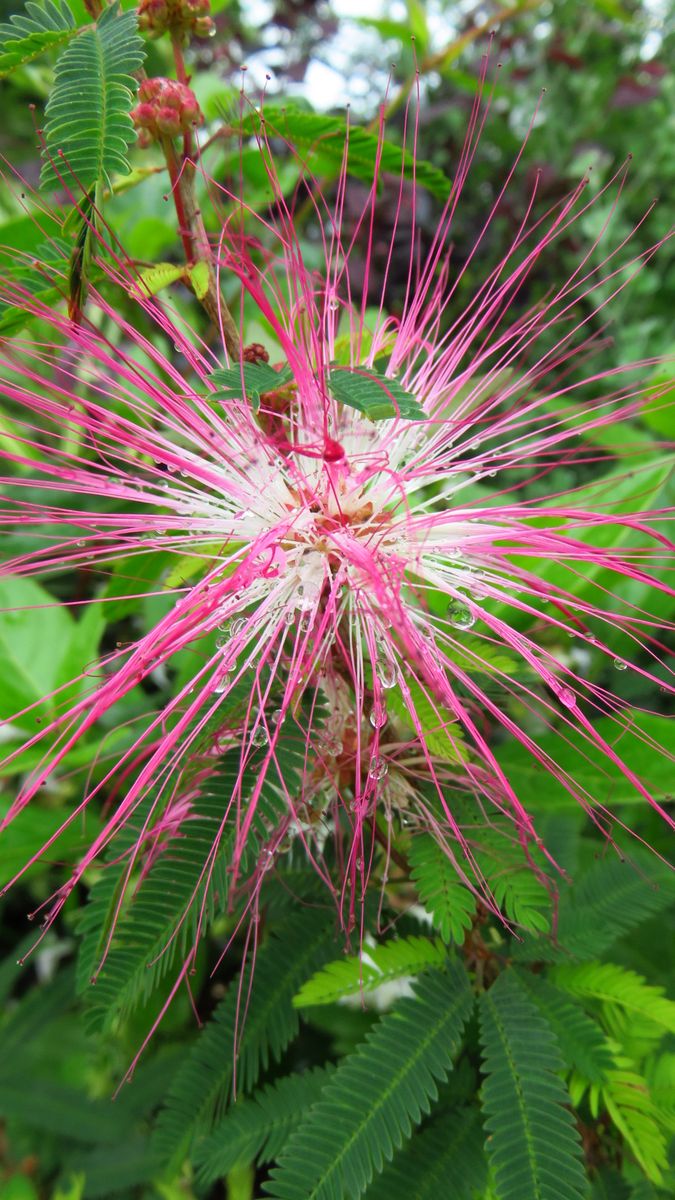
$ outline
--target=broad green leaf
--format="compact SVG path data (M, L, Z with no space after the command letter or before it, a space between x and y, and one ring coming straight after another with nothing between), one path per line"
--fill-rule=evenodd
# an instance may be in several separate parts
M230 368L218 368L211 373L210 380L217 385L218 391L208 398L227 402L245 396L250 402L255 413L259 409L261 395L276 390L288 383L292 377L288 368L277 371L267 363L246 363Z
M67 608L31 579L7 575L0 578L0 720L6 721L28 706L43 699L64 681L62 666L69 649L76 626ZM47 700L40 708L17 719L21 725L35 731L36 717L44 720L56 702Z
M26 865L32 856L39 851L61 826L68 813L61 807L43 807L35 799L14 817L1 836L0 859L0 887L4 884ZM88 814L85 822L72 822L64 831L46 854L44 864L49 865L55 858L61 861L75 861L96 836L101 825L96 815ZM0 819L4 819L10 807L10 799L0 798ZM34 869L39 869L40 863Z
M425 420L424 410L413 395L405 390L398 381L387 377L375 367L348 368L334 363L329 375L328 384L330 391L337 400L359 411L373 421L398 418L409 420Z
M601 746L588 742L579 730L565 726L559 732L545 734L537 738L537 745L561 771L568 773L574 786L585 789L589 802L613 808L638 801L639 795L630 781L608 758ZM669 748L672 735L671 722L667 717L624 711L624 722L632 724L634 731L621 732L619 724L609 718L601 718L594 724L598 735L615 748L622 760L661 801L673 788L673 767L665 755L659 753L658 746ZM579 801L548 771L546 775L546 788L542 789L542 765L526 747L512 739L496 748L496 757L523 803L533 810L574 807Z

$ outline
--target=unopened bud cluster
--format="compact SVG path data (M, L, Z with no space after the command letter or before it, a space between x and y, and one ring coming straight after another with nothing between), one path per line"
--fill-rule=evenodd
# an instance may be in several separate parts
M167 32L187 42L191 36L204 37L212 36L215 32L215 26L209 15L210 7L210 0L141 0L138 9L138 28L152 38L158 37Z
M139 143L144 146L165 136L174 137L188 132L204 120L196 97L188 86L178 81L160 77L145 79L140 85L138 93L139 102L130 114L139 132Z

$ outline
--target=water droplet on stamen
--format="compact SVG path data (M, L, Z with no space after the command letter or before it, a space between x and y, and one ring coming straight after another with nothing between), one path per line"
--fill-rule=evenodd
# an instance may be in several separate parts
M619 671L623 671L627 670L628 664L623 660L619 658L614 658L614 667Z
M371 760L368 774L371 779L378 781L384 780L388 773L388 765L385 759L379 756L374 756Z
M228 673L221 675L216 684L214 690L216 694L221 694L225 692L230 682L230 677Z
M376 673L379 682L382 687L387 690L393 688L397 681L398 672L395 664L387 660L377 662Z
M476 618L468 604L459 598L455 598L448 603L447 614L450 623L454 628L461 629L469 629L475 624Z
M230 622L230 636L233 638L240 636L246 628L247 622L244 617L235 619Z
M370 723L373 728L378 729L383 728L387 721L387 713L386 706L381 703L376 703L370 713L369 718Z
M267 735L265 730L262 726L258 726L251 737L251 746L260 747L266 745L268 741Z
M562 687L557 692L558 698L563 705L568 708L574 708L577 702L577 697L574 691L570 688Z

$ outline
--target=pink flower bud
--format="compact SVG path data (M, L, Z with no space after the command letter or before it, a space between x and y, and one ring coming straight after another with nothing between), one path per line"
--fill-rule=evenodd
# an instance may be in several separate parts
M144 80L139 89L139 98L141 102L132 110L131 116L137 128L145 131L145 136L139 140L142 145L147 146L151 140L166 136L174 137L188 132L203 120L197 99L189 87L178 81L160 77Z

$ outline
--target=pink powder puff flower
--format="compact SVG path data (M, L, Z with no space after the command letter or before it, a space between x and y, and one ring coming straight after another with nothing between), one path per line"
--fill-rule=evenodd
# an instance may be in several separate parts
M622 190L625 169L587 200L585 179L561 201L540 212L536 181L522 222L494 268L479 275L458 316L449 313L518 164L509 173L461 268L452 268L452 222L486 117L479 98L427 259L418 262L415 233L409 243L405 297L395 318L387 309L393 238L378 306L367 306L380 161L360 217L348 235L342 219L348 190L347 151L333 201L324 196L306 168L291 199L284 195L264 128L259 143L276 204L264 218L246 210L244 200L211 185L225 216L215 252L221 279L236 277L268 328L274 366L261 345L227 368L167 308L144 295L121 257L107 274L137 297L139 320L131 324L103 294L91 293L96 314L77 327L9 281L1 298L26 307L51 329L53 341L23 336L0 350L4 385L26 453L3 443L4 460L20 469L4 502L5 524L45 530L45 547L10 559L5 571L31 577L71 568L106 574L119 562L127 574L150 550L179 567L138 594L162 595L160 615L128 644L104 652L83 693L26 743L45 748L2 825L14 819L103 717L110 722L125 696L191 653L195 669L89 785L63 825L73 822L93 800L107 797L103 826L45 911L49 925L89 865L113 848L120 831L138 824L126 854L128 879L144 874L174 837L190 838L190 819L225 752L236 754L237 768L193 897L201 932L208 888L227 836L229 880L254 915L263 875L293 841L330 887L347 930L353 926L379 840L386 854L401 825L433 832L466 884L495 909L463 812L498 818L542 880L547 857L534 821L494 748L501 738L523 746L542 774L563 786L611 836L610 810L538 745L540 735L553 727L585 757L599 754L672 825L656 794L621 759L621 739L633 717L605 685L583 677L583 655L560 651L567 634L614 662L617 631L634 649L631 670L673 694L672 671L663 682L658 619L623 586L632 583L673 596L665 575L673 548L662 529L671 509L648 512L612 507L617 480L523 499L522 480L545 480L555 466L612 461L601 449L604 432L640 412L653 359L622 370L572 371L591 354L596 318L656 249L631 258L629 240L607 250L608 218L569 276L528 306L527 281L555 243L596 203ZM318 272L306 265L296 227L297 208L310 202L315 208L324 264ZM415 190L401 177L396 212L415 222ZM617 735L607 739L595 728L598 715L613 719ZM349 267L359 255L366 265L357 291ZM51 536L51 525L77 526L77 536ZM292 773L283 752L290 737L296 749ZM184 356L180 368L164 347L167 340Z

